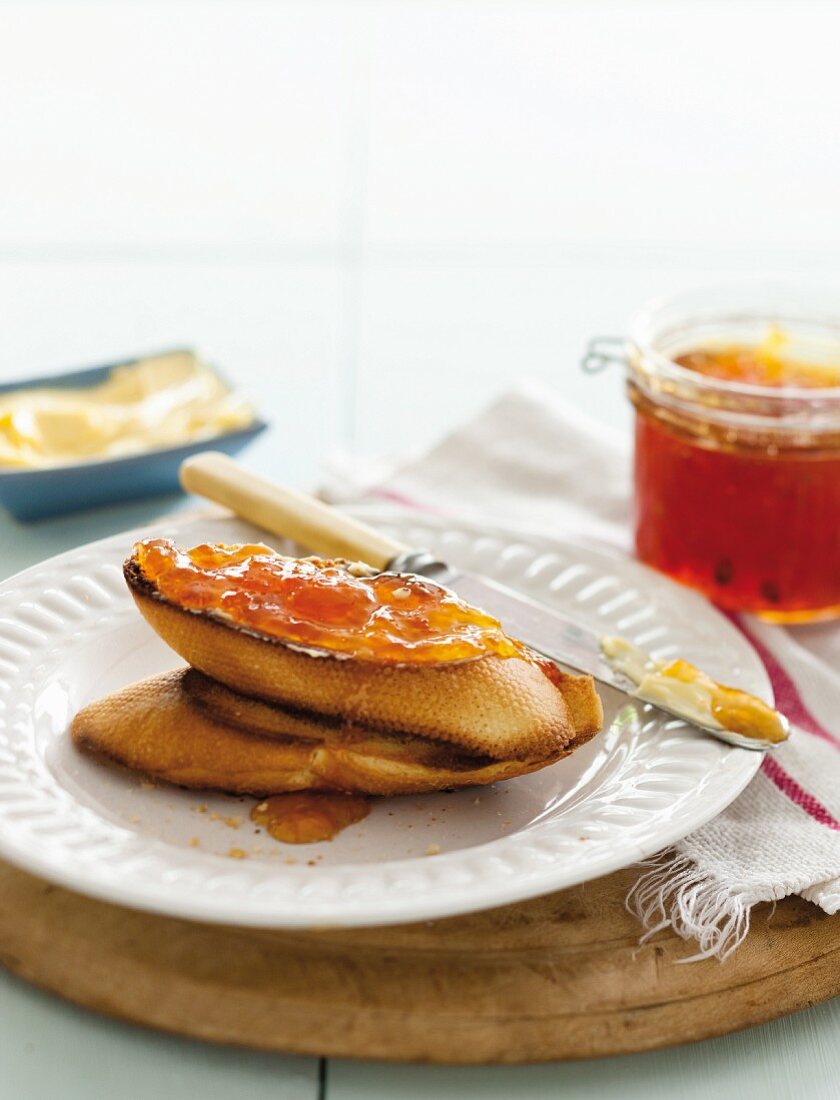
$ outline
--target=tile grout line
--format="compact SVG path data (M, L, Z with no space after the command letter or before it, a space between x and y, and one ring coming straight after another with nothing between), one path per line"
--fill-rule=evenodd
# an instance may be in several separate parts
M347 105L347 122L346 175L343 188L345 200L339 226L340 238L347 262L342 274L339 360L342 365L343 403L342 445L349 450L355 449L358 417L358 391L362 334L363 272L365 258L367 185L369 158L372 63L372 47L367 34L362 34L358 27L350 39L348 61L351 82Z

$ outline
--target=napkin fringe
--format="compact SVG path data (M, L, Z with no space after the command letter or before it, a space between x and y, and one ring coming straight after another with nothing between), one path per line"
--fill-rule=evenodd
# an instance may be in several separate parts
M679 854L675 848L670 848L642 864L651 868L640 877L628 894L625 907L639 918L646 930L639 943L643 943L658 932L670 926L683 940L696 940L700 949L697 953L677 961L684 963L716 958L722 961L740 946L749 932L751 906L759 899L732 887L701 869L693 859Z

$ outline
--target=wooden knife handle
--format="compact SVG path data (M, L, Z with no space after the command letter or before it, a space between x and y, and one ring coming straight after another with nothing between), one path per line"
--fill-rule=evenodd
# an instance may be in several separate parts
M225 454L208 450L187 459L180 466L180 480L184 489L227 507L240 516L272 533L293 539L312 551L327 557L340 557L362 561L383 570L392 559L410 548L302 492L282 487L240 465Z

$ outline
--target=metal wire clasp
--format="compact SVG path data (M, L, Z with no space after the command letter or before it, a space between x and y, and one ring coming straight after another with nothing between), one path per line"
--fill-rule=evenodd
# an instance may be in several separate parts
M591 339L581 362L581 367L584 372L594 374L599 373L611 365L616 364L625 366L627 362L625 350L625 339L621 337L604 336Z

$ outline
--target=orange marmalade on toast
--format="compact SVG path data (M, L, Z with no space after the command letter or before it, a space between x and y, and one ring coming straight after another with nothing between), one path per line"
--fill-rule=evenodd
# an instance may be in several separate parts
M305 649L323 651L342 657L402 664L429 664L464 661L486 656L534 658L526 647L507 636L497 619L463 602L450 590L414 574L378 573L358 562L284 557L262 544L231 545L203 544L184 551L167 539L146 539L135 546L134 556L142 575L166 601L185 610L216 615L237 627Z

